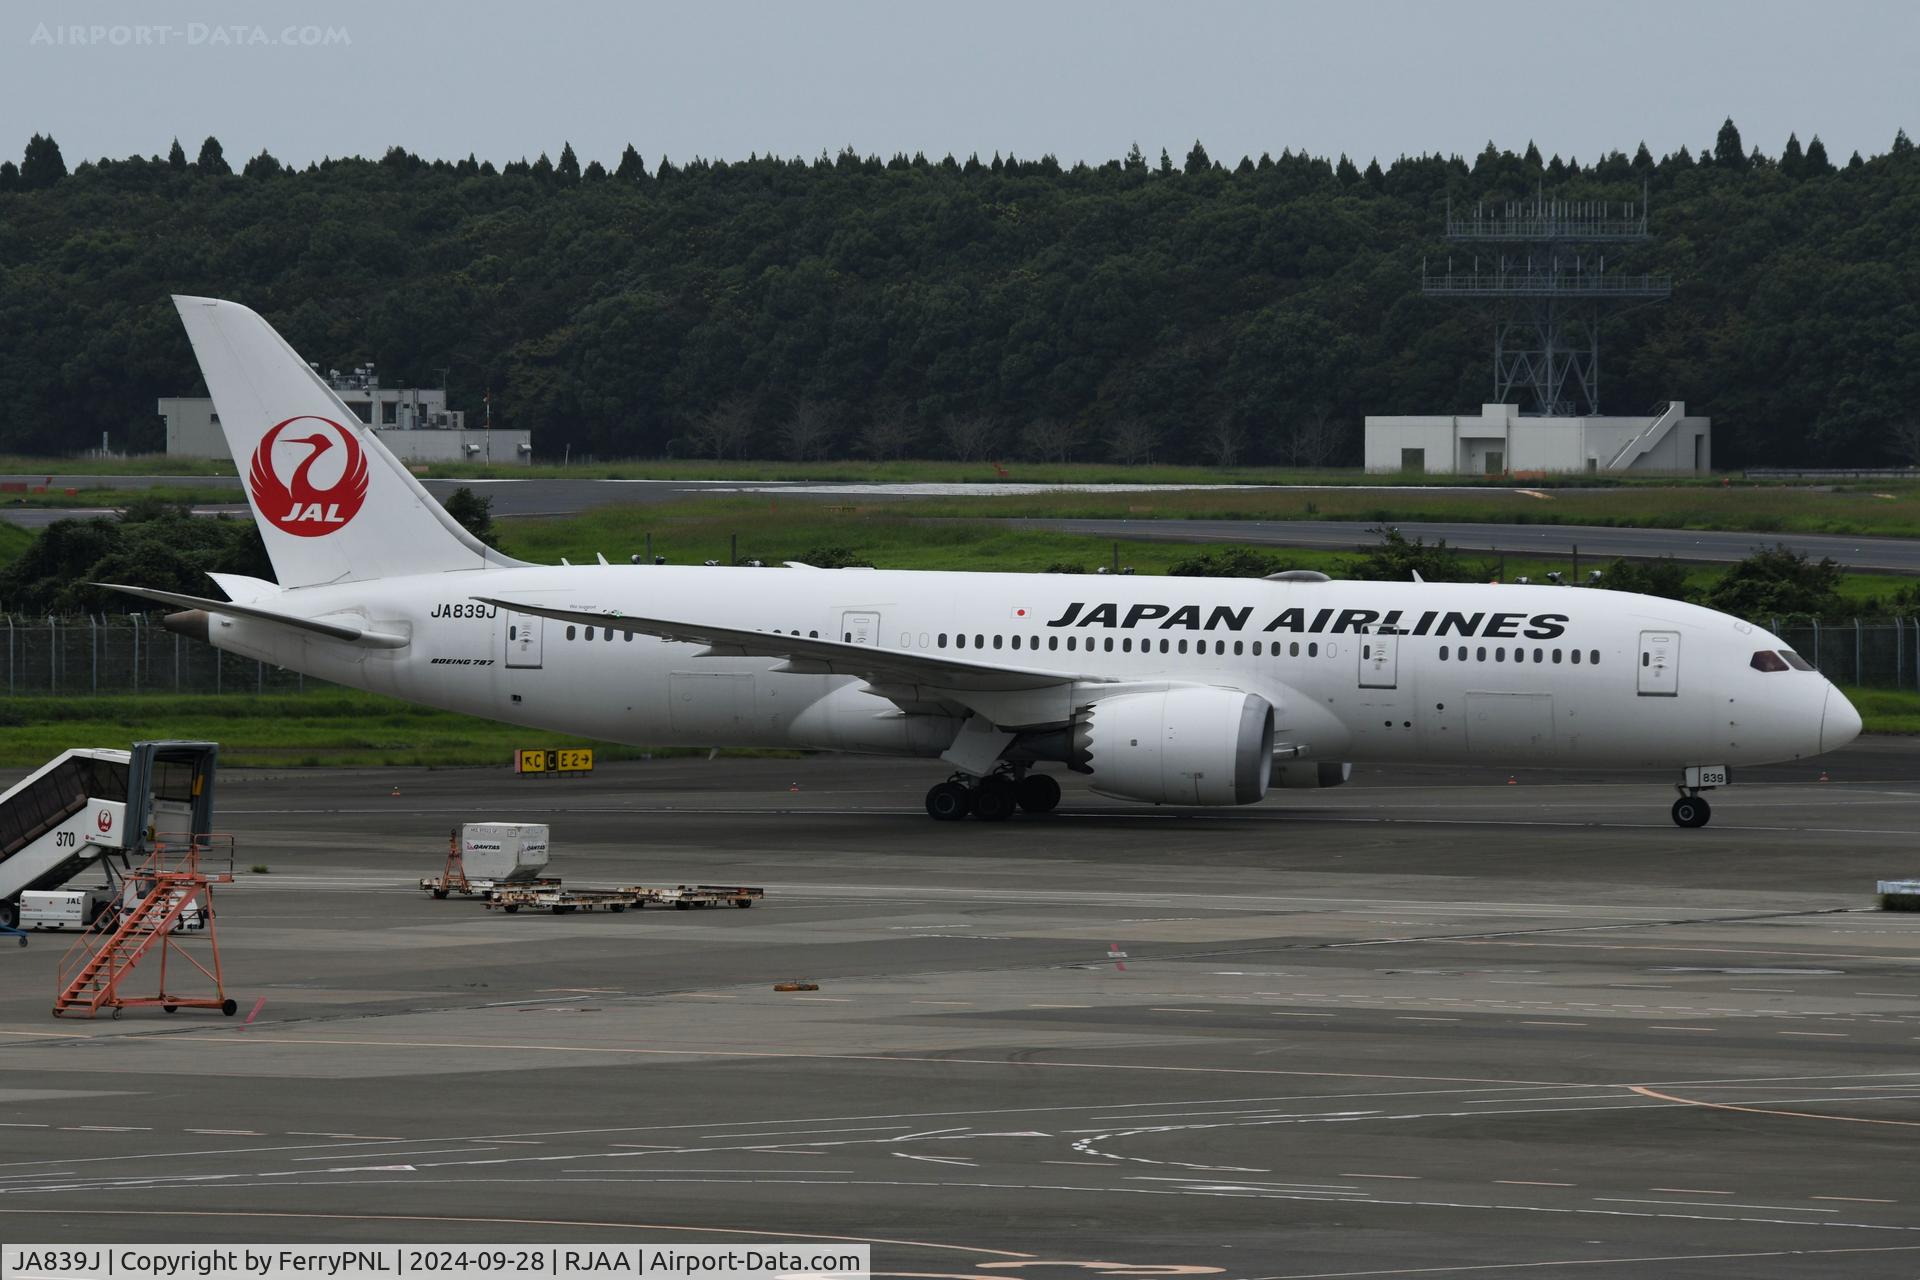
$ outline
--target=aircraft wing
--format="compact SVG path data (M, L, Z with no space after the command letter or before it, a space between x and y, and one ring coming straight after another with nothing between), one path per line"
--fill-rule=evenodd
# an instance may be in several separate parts
M1052 689L1079 683L1111 683L1113 677L1060 668L1028 666L800 636L776 631L761 631L690 622L575 609L477 596L473 599L503 609L588 626L601 626L673 641L708 645L710 656L748 656L787 660L790 670L857 677L877 686L911 685L963 694L969 692L994 693Z

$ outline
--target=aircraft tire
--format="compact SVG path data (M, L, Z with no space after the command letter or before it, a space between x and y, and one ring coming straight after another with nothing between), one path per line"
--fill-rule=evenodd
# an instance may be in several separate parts
M1019 807L1014 784L1003 777L995 776L983 779L977 787L974 797L974 815L982 821L995 822L1008 820Z
M1695 796L1679 798L1672 807L1672 819L1679 827L1691 829L1703 827L1710 821L1711 811L1710 806L1704 798Z
M19 913L19 907L16 900L0 901L0 928L14 929L18 927Z
M954 782L944 782L931 787L926 796L926 809L930 816L941 821L957 821L966 817L973 810L973 795L966 787Z
M1015 784L1016 798L1020 808L1030 813L1044 813L1054 811L1060 801L1062 793L1058 782L1049 775L1032 772Z

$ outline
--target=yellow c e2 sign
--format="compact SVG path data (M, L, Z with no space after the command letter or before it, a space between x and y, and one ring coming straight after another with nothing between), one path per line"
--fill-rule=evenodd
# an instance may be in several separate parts
M593 770L593 750L585 748L565 749L519 749L515 754L514 771L520 774L538 774L587 773Z

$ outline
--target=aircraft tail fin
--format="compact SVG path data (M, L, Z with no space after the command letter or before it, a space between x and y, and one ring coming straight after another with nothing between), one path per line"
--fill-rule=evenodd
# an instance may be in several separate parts
M486 547L456 523L400 462L262 317L243 305L215 299L175 295L174 300L188 334L281 587L286 588L405 575L514 566L520 563Z

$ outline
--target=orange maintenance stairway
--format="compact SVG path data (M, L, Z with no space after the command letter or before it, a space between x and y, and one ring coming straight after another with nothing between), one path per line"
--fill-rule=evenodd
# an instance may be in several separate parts
M158 1005L170 1014L181 1008L210 1008L232 1017L238 1006L224 991L211 886L232 881L230 847L220 837L190 837L177 847L157 842L145 862L123 881L119 910L105 912L68 952L61 965L60 988L52 1009L53 1016L82 1015L90 1018L106 1007L117 1020L125 1007ZM129 978L144 964L158 975L154 994L128 994Z

